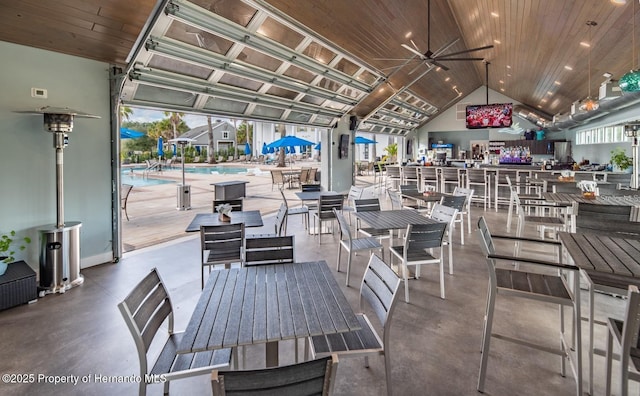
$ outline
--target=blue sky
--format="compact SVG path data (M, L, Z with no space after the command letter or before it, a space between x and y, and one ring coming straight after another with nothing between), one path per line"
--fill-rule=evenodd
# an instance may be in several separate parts
M136 108L132 108L133 112L128 121L147 122L151 122L158 121L166 117L163 111ZM187 125L191 128L206 125L207 121L205 116L199 115L189 114L185 114L184 120Z

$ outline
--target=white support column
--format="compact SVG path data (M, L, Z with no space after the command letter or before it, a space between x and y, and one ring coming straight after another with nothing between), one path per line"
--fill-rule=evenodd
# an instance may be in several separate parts
M349 128L349 115L344 115L338 122L335 128L329 129L327 133L322 133L321 140L321 184L323 191L347 192L351 186L352 180L354 156L353 149L353 135ZM339 143L341 134L347 134L350 136L349 143L349 153L348 158L339 159Z

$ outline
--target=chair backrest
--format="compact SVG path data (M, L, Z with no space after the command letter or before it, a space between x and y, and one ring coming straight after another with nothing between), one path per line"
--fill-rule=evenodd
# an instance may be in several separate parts
M252 237L245 238L245 253L244 266L250 266L270 264L274 264L295 263L295 241L294 236L276 236L274 237Z
M126 209L127 200L130 193L133 187L133 185L129 184L122 184L121 187L121 209Z
M503 185L507 184L507 177L514 181L517 180L517 171L513 170L498 169L497 171L496 169L496 177L497 183Z
M211 373L213 396L258 394L265 396L304 395L332 395L338 364L338 355L333 355L318 359L286 366L256 370L236 371L221 371L215 370Z
M364 188L355 186L351 186L347 197L347 201L351 203L355 200L360 198L362 194Z
M148 373L149 365L147 354L149 347L162 324L168 317L168 334L173 333L174 318L172 304L166 289L156 269L154 267L150 273L140 281L123 301L117 305L134 339L138 354L141 375Z
M275 231L274 233L278 236L283 236L283 233L286 227L287 215L288 209L287 205L283 202L280 206L275 218Z
M405 179L416 180L418 179L419 166L403 166L402 169L403 178Z
M343 214L334 208L333 211L335 217L338 222L340 230L340 240L347 240L350 247L352 243L352 237L349 225Z
M308 180L309 176L310 168L301 168L301 172L299 177L300 183L306 183Z
M474 189L455 187L453 194L455 196L465 196L466 198L466 202L465 206L468 208L470 207L471 201L473 197L474 191Z
M420 168L420 170L421 176L423 180L428 180L433 181L437 180L437 176L438 176L436 167L428 166Z
M451 167L442 167L441 170L441 176L443 180L450 181L458 181L459 179L459 168Z
M244 223L237 224L231 224L208 226L202 225L200 229L201 239L201 247L203 262L205 257L205 251L209 251L209 259L215 259L216 256L227 258L233 257L240 261L242 260L242 250L245 236L244 231Z
M412 192L417 193L419 190L416 184L413 184L409 185L400 185L399 188L401 193L403 194L408 192Z
M380 203L378 198L373 198L371 199L358 199L354 201L355 212L376 211L380 211L381 209Z
M216 207L220 205L227 204L231 205L232 209L232 213L234 211L238 212L243 210L243 199L232 199L230 200L214 200L213 203L213 212L216 212Z
M396 179L400 179L401 177L401 170L400 166L387 166L386 169L386 174L388 178Z
M318 201L318 209L317 214L319 218L324 219L334 218L333 210L334 208L341 211L343 207L343 203L344 199L342 194L321 194Z
M308 174L308 177L306 181L308 183L314 184L316 181L317 168L311 168Z
M442 246L444 234L448 225L447 223L436 223L432 224L408 224L407 231L404 240L404 259L406 260L413 252L422 251L426 249L441 247Z
M281 170L271 170L272 182L274 184L282 184L285 182L283 174Z
M482 184L486 183L486 171L482 169L476 169L470 168L466 170L466 176L468 183L475 184Z
M495 246L492 239L490 231L489 231L487 223L484 217L485 216L481 216L478 221L478 232L480 236L480 246L485 256L495 253ZM492 276L495 277L495 273L493 273ZM493 267L490 268L493 269Z
M454 208L461 212L464 208L467 198L465 195L446 195L441 198L440 204Z
M391 201L392 210L397 210L402 209L402 199L401 195L397 192L395 191L387 190Z
M375 186L369 186L364 188L363 187L362 193L360 197L360 199L367 199L376 198L377 196L377 194L375 190Z
M640 235L640 222L630 221L631 212L632 210L631 203L628 205L605 205L579 202L576 206L576 230L580 232L595 232L619 234L620 237L629 236L636 236Z
M320 184L302 184L301 187L301 189L303 192L308 191L321 191L321 187Z
M440 222L446 223L450 230L454 222L458 212L458 210L452 207L446 206L436 203L433 207L430 214L430 218Z
M366 301L375 313L383 327L383 344L385 348L389 347L391 318L395 309L398 298L398 292L401 281L399 277L379 256L372 254L363 278L360 290L360 299L359 303L362 311L363 305L363 301Z
M632 348L637 348L638 338L640 327L640 293L636 285L628 285L628 297L624 323L622 328L621 349L621 353L623 357L623 362L627 362L623 369L627 369L630 358Z

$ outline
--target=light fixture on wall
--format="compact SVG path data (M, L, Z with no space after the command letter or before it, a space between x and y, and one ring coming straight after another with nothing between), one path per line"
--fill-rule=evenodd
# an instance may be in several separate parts
M632 70L627 73L620 78L619 82L619 86L623 92L633 92L640 91L640 70L636 69L633 69L636 61L635 44L635 21L636 17L635 6L635 2L634 0L632 7Z
M587 20L586 24L589 28L589 41L588 64L588 95L586 99L582 103L580 106L580 110L585 111L591 111L597 109L599 106L598 102L591 97L591 59L592 37L592 27L597 26L597 22L591 20Z

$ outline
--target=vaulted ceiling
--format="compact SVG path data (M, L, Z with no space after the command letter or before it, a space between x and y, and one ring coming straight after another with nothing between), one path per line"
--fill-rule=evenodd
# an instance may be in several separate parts
M571 104L589 95L597 97L603 73L610 72L615 80L638 65L632 14L640 12L639 5L615 5L609 0L431 0L431 21L427 20L427 0L330 0L302 2L298 0L175 0L167 1L79 0L0 0L0 40L61 52L120 65L127 75L121 99L125 104L233 117L328 126L343 114L355 114L362 120L361 129L400 135L423 124L487 82L489 88L514 99L546 118L569 111ZM442 61L449 70L428 65L401 44L445 55L488 45L494 48L454 56L482 58L488 61Z

